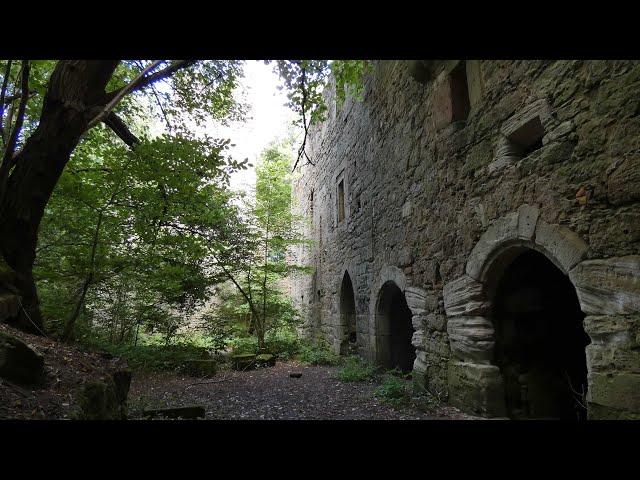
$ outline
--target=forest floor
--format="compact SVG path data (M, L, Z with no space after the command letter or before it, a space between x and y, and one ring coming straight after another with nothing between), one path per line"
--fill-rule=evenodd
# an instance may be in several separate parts
M205 407L205 419L220 420L259 420L266 419L293 420L380 420L476 419L423 395L407 396L393 406L375 395L376 389L383 383L381 377L359 382L344 382L335 378L340 366L311 366L294 360L278 362L272 367L243 371L228 370L226 366L211 378L197 378L173 371L157 372L134 371L128 399L130 419L144 418L143 410L193 406ZM0 323L0 330L21 339L44 356L46 379L43 384L36 386L20 386L0 378L0 419L73 419L78 409L77 395L80 387L87 382L107 375L127 365L120 358L57 342L51 339L24 333ZM410 381L406 380L406 392L411 391ZM301 374L299 378L289 377L294 372Z
M28 334L0 322L0 331L18 338L44 356L45 380L41 385L21 386L0 377L0 419L73 419L78 409L78 390L87 382L102 378L126 366L119 358L85 350L41 336Z
M340 367L324 366L310 366L294 361L278 362L274 367L245 371L222 371L210 379L195 378L171 372L139 374L134 375L129 396L130 417L136 418L145 409L171 408L197 405L205 408L205 419L230 420L409 420L447 419L460 420L477 418L462 413L454 408L427 401L421 396L409 398L401 405L395 407L380 400L373 393L381 383L379 379L359 382L342 382L334 377ZM289 374L294 372L302 373L301 378L291 378Z

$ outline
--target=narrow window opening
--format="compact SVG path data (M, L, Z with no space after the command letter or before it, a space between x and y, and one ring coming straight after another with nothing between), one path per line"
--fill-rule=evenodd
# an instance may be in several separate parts
M470 103L466 67L466 61L462 61L450 72L451 105L452 111L452 120L453 122L466 120L470 110Z
M338 222L341 222L345 217L344 191L344 182L345 181L341 180L338 185L338 193L337 197L338 207Z

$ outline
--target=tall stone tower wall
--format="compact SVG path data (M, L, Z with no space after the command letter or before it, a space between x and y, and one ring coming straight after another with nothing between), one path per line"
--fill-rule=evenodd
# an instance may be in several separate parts
M340 311L341 286L346 271L354 287L358 353L376 362L380 353L378 300L382 286L391 281L403 291L411 311L416 354L413 377L433 393L468 411L499 417L501 384L499 368L492 363L494 336L490 313L492 276L513 250L528 248L542 253L569 277L578 295L590 344L586 349L589 387L587 399L591 418L640 418L640 62L628 61L464 61L419 62L420 75L415 75L415 62L377 61L366 81L363 101L348 100L341 108L328 93L329 119L312 129L308 154L315 165L301 165L294 187L296 209L309 217L308 234L314 245L299 248L295 253L301 262L314 267L314 274L299 278L291 284L292 297L305 316L307 334L326 341L338 352L343 351L347 327Z

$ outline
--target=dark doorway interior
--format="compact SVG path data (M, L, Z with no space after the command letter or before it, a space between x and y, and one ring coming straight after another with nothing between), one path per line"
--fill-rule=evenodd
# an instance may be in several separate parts
M357 333L356 316L355 299L353 287L349 274L346 271L343 277L341 288L340 307L341 322L344 327L345 337L342 341L341 354L352 354L357 353Z
M382 288L380 293L377 308L379 348L378 356L379 362L383 367L390 369L397 368L404 372L410 372L413 368L413 364L416 357L415 348L411 342L413 334L412 319L412 314L407 304L404 294L394 282L387 282Z
M504 272L497 286L493 300L493 314L496 333L496 364L500 367L504 377L507 413L512 418L541 418L586 419L586 404L587 374L585 348L590 340L584 331L582 323L584 316L580 308L575 289L568 278L542 254L532 250L527 250L514 259Z

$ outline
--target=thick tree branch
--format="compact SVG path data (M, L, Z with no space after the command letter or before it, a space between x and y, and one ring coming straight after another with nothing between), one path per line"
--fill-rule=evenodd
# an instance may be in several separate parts
M23 94L21 91L20 93L14 94L6 97L2 100L0 100L0 101L3 105L7 105L13 102L18 99L22 98ZM33 90L35 91L29 91L28 93L28 97L30 98L36 95L37 91Z
M115 114L114 112L110 112L103 120L106 125L109 126L114 133L130 147L132 148L140 143L140 141L129 129L122 119Z
M311 160L306 151L306 144L308 136L308 126L306 118L306 114L307 92L305 82L306 84L306 68L300 65L301 70L301 74L300 87L302 93L301 108L302 117L304 130L304 135L303 140L301 146L298 151L298 155L295 163L292 170L294 172L301 158L306 158L307 162L312 165L315 165Z
M10 170L15 160L14 153L18 136L22 128L26 106L29 95L28 87L30 66L28 60L22 60L22 77L21 81L22 95L15 124L11 132L8 143L7 143L0 168L0 195L4 190L4 184Z
M172 126L169 120L166 112L163 106L159 96L155 88L152 83L150 86L151 90L154 95L157 104L160 109L163 116L168 129L171 131L172 130ZM136 61L136 63L142 71L144 67L142 63L138 61Z
M0 92L0 135L2 136L3 142L5 137L4 132L3 126L4 110L6 91L7 89L11 66L12 61L8 59L6 67L2 85Z
M138 82L142 80L146 74L154 69L163 62L160 61L155 61L146 68L131 82L123 88L118 90L116 94L108 101L100 113L99 113L87 124L87 131L105 118L117 105L124 97L134 89Z
M147 76L143 76L149 71L149 67L143 71L143 75L139 75L129 84L121 89L115 90L106 94L106 101L108 102L120 95L121 92L126 89L125 94L142 89L151 84L157 81L168 77L179 70L189 67L197 61L195 60L176 60L167 67L159 71ZM160 62L155 62L151 65L154 69Z

